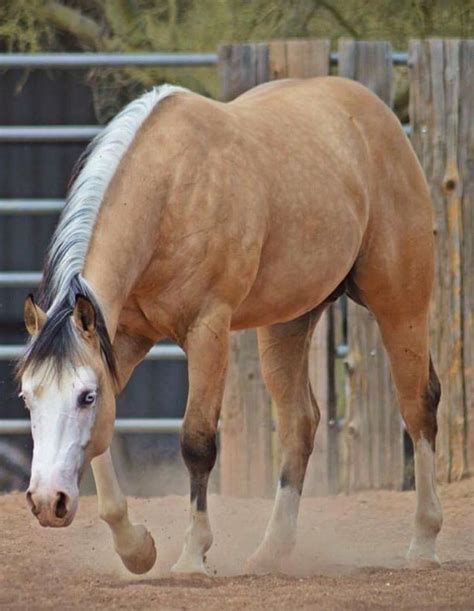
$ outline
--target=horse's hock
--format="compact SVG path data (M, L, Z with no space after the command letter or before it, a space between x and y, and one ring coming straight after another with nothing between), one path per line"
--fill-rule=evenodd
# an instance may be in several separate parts
M474 353L473 322L474 300L474 176L472 164L474 108L474 40L430 40L410 42L409 58L410 137L429 183L435 214L434 232L437 252L436 279L431 311L431 337L433 358L442 383L442 398L438 413L437 470L439 480L450 482L474 472ZM389 364L373 316L350 301L346 304L336 303L324 315L313 338L310 378L321 410L321 421L312 458L309 465L305 491L310 494L323 494L332 491L371 488L401 488L411 483L413 466L391 379ZM254 330L234 334L231 362L223 409L221 436L221 486L226 493L247 496L271 489L278 461L278 441L274 432L273 413L260 373ZM302 78L337 73L331 66L330 43L326 40L292 40L267 43L223 45L219 51L219 72L221 99L228 100L261 83L280 78ZM389 107L394 105L394 65L391 43L340 40L338 50L338 74L359 81L379 95ZM349 347L344 362L338 356L344 355L344 343Z

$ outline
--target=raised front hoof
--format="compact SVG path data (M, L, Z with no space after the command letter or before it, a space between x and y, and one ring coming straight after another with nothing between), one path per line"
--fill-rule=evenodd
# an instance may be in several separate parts
M171 574L172 572L175 576L186 575L195 575L210 576L205 566L203 559L195 558L180 557L178 561L175 563L171 569Z
M149 571L154 565L156 561L157 555L154 539L146 528L140 525L135 527L140 539L138 543L134 549L123 554L117 550L125 567L131 572L135 574L143 574Z

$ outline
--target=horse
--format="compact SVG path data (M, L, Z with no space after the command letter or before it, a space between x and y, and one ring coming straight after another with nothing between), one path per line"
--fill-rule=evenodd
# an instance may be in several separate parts
M205 556L213 541L207 508L207 480L216 460L216 435L226 376L231 330L257 328L262 377L277 407L282 457L274 508L261 544L247 561L248 572L278 571L294 547L299 503L320 414L308 377L308 345L317 322L330 302L343 293L374 313L389 357L401 412L414 445L417 507L408 561L415 566L438 563L435 544L443 520L435 482L436 413L441 388L429 352L428 311L434 276L433 218L429 192L420 164L397 118L379 98L356 82L336 77L321 78L279 81L258 86L226 104L177 87L165 85L148 92L124 108L86 150L77 169L47 256L38 298L27 296L24 309L25 326L31 337L18 370L22 396L30 412L34 449L27 503L42 526L63 527L71 523L77 510L79 479L91 463L96 484L100 517L110 526L116 551L129 571L142 574L152 567L157 557L154 542L146 527L131 523L110 456L117 396L153 344L170 337L188 354L189 394L180 436L182 455L190 477L190 518L181 554L172 569L176 573L206 573Z

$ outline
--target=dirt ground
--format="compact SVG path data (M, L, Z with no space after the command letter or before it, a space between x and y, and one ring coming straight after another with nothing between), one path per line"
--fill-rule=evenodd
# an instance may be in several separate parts
M153 570L145 576L136 577L126 572L113 552L109 533L97 516L95 497L83 497L73 526L62 530L41 529L27 510L23 495L16 494L0 497L0 609L38 609L51 607L73 609L120 608L201 609L310 609L369 609L383 607L411 609L474 608L474 479L442 487L440 491L445 514L444 527L438 543L442 568L412 571L404 567L404 556L410 537L414 500L413 492L370 492L349 496L303 499L297 547L286 574L262 576L242 575L244 562L260 540L271 509L271 501L264 499L245 500L212 496L209 503L214 532L214 545L208 555L208 565L213 577L171 577L168 571L178 555L187 519L187 499L179 496L130 500L130 512L135 520L144 522L151 530L157 543L158 561Z

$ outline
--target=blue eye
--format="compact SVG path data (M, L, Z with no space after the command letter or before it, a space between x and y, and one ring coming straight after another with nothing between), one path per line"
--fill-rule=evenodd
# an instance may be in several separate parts
M89 391L89 390L81 393L78 398L78 407L83 408L89 407L95 403L96 397L96 392L94 391Z

